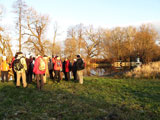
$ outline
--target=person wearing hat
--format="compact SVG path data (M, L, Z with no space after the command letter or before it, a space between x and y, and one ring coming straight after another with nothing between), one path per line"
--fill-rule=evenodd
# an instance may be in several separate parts
M54 64L54 68L55 74L54 79L55 81L56 79L58 83L59 83L61 79L60 74L60 73L62 70L62 63L59 56L58 58L57 56L57 60L56 58ZM58 79L59 80L57 80L57 79Z
M6 56L3 56L1 66L0 64L0 68L2 80L1 82L4 82L4 76L6 78L6 82L8 82L8 76L9 66L6 61Z
M77 54L77 61L76 65L77 71L77 77L79 81L80 84L83 84L83 72L84 66L84 62L79 54L78 56Z

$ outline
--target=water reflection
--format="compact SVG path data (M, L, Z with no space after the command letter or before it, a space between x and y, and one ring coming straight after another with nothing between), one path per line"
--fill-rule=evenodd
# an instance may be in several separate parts
M130 69L125 67L126 68L122 67L124 68L118 68L111 66L107 67L105 66L103 67L86 67L84 71L84 76L102 76L107 75L105 76L110 75L122 72Z

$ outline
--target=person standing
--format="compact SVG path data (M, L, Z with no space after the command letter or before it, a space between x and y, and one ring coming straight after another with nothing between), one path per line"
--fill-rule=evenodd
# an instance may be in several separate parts
M29 75L30 63L31 63L30 60L30 56L28 54L25 59L26 59L27 68L26 73L26 80L29 85L30 82L31 84Z
M75 81L77 81L77 67L76 69L77 60L75 58L72 66L72 70L73 76Z
M20 87L20 80L22 76L23 87L26 88L27 86L26 78L26 74L27 66L25 58L22 52L18 52L18 55L16 59L15 58L14 69L16 71L17 77L16 87Z
M38 55L36 60L35 61L33 71L34 72L36 76L37 86L38 90L41 90L43 88L44 84L43 75L45 74L46 70L46 65L44 61L42 56Z
M48 66L48 67L50 78L51 79L53 80L53 63L51 57L49 57Z
M34 64L33 63L33 59L31 55L29 59L30 62L28 72L29 78L28 82L29 80L29 83L33 83L32 82L33 68Z
M15 69L14 71L14 66L15 60L18 56L16 53L14 58L13 56L11 63L11 67L14 75L14 81L15 85L17 81L17 75Z
M52 59L53 67L53 73L52 71L53 79L54 79L55 74L54 67L55 61L57 57L57 56L52 55Z
M6 78L6 82L8 82L8 76L9 66L6 61L6 56L3 56L2 62L0 66L0 68L2 80L1 82L4 82L4 78Z
M70 61L66 58L65 59L63 63L63 67L65 68L63 68L65 76L65 80L68 81L70 80L70 71L72 66L71 65Z
M46 69L45 74L43 76L44 83L47 83L47 77L49 76L48 63L48 56L44 55L43 59L45 63Z
M62 63L60 59L60 57L58 57L55 59L54 68L55 74L54 79L57 80L58 84L59 83L61 79L60 75L60 71L62 71Z
M76 65L77 71L77 77L79 81L80 84L83 84L83 70L85 66L84 62L79 54L78 56L77 54L77 61Z

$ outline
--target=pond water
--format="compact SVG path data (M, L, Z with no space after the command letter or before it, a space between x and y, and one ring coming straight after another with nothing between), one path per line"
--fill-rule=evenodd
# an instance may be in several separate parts
M112 76L114 74L122 73L122 72L130 70L131 69L126 67L124 68L125 67L121 68L123 67L119 68L111 66L107 67L105 66L103 67L86 67L84 71L84 76Z

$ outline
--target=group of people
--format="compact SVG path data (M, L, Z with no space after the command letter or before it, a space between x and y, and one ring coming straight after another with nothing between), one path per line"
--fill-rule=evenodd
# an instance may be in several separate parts
M28 56L23 56L25 55L21 52L17 52L15 56L13 58L10 64L8 64L6 56L3 56L2 61L0 64L1 78L2 78L1 82L5 82L5 78L7 83L8 81L8 75L9 71L12 71L14 75L14 81L16 85L16 87L20 87L21 82L22 80L23 87L26 88L32 81L33 75L35 79L37 84L37 88L40 90L42 89L47 80L47 77L58 83L63 79L63 74L66 81L69 81L71 77L69 76L72 74L70 74L72 71L75 82L76 81L79 81L80 84L83 84L83 70L85 67L85 63L82 59L80 55L76 55L77 59L74 59L73 65L68 58L65 58L63 62L59 56L55 56L49 57L45 55L44 56L38 55L36 57Z

